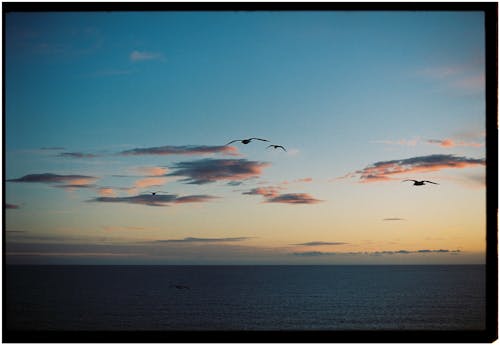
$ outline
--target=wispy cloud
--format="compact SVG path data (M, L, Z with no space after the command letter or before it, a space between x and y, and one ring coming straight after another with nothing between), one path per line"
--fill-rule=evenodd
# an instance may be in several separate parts
M416 72L419 74L419 75L435 79L443 79L460 74L462 72L462 68L461 68L457 66L440 66L438 67L430 67L424 68Z
M72 183L70 184L65 184L55 185L55 187L62 188L69 190L82 189L90 188L94 188L97 186L94 184L88 184L76 183Z
M134 169L139 172L141 174L152 177L155 176L161 176L165 175L168 171L168 169L163 167L139 167Z
M123 151L119 154L124 155L204 155L217 153L221 153L227 155L239 155L236 147L232 146L222 146L190 145L185 145L183 146L167 146L144 148L136 148L128 150Z
M426 141L427 143L432 144L438 145L442 147L449 148L458 146L475 147L483 147L485 143L472 142L458 141L447 138L448 139L430 139Z
M427 254L434 253L441 254L445 253L452 254L460 253L462 251L458 250L438 249L439 250L424 249L412 251L407 250L403 250L391 251L370 251L348 252L329 252L315 251L297 252L293 252L292 255L303 256L308 256L315 257L319 256L342 255L371 255L375 256L388 255L397 255L420 254Z
M279 192L284 189L283 185L280 186L275 186L259 187L251 189L250 191L244 192L241 194L248 195L260 195L264 197L266 203L274 203L297 204L313 204L318 203L324 201L317 199L306 193L287 193L283 194Z
M443 177L444 180L448 180L460 184L465 187L473 189L482 189L486 187L486 183L485 168L480 171L472 172L455 176L447 176Z
M106 231L116 232L120 231L137 230L146 230L146 228L145 227L129 226L103 226L102 229Z
M317 246L334 245L340 245L349 244L345 242L331 242L317 241L313 241L311 242L301 243L293 244L291 245L309 246Z
M422 143L437 145L446 148L461 146L468 147L483 147L485 143L477 142L460 140L459 138L451 139L453 138L435 139L429 139L425 140L418 137L411 139L387 140L378 140L370 141L373 143L390 145L407 146L415 146Z
M60 150L64 150L66 148L62 147L43 147L39 149L41 150L56 151Z
M279 196L279 192L282 188L271 186L267 187L260 187L254 188L249 191L243 193L241 194L248 195L260 195L269 198Z
M307 251L305 252L293 252L292 255L308 257L326 256L331 255L337 255L337 253L335 252L330 252L312 251Z
M485 75L483 74L476 74L478 75L468 76L452 82L451 81L451 86L460 89L473 92L473 91L477 91L482 90L485 88Z
M416 137L417 138L409 139L389 140L376 140L370 141L373 143L390 145L409 146L416 146L420 140L420 138Z
M214 199L218 197L207 195L194 195L179 197L174 194L163 194L159 195L145 194L138 195L126 197L98 197L87 201L90 202L117 203L123 203L144 205L149 206L168 206L172 204L197 203L202 202L206 202Z
M244 159L202 159L198 160L177 163L172 167L177 171L167 174L167 176L182 176L187 177L181 181L191 184L204 184L219 181L239 181L260 176L263 168L271 164L264 162L251 161Z
M267 199L266 202L271 203L275 203L296 204L314 204L324 201L322 200L316 199L310 195L306 193L290 193L286 194L283 194L270 198Z
M104 41L104 37L98 29L89 27L83 28L69 27L59 32L58 37L54 37L52 30L48 28L41 27L35 30L21 28L20 30L15 29L9 32L9 45L14 53L26 53L35 55L46 58L77 57L93 53L100 49ZM32 32L28 34L25 33Z
M94 154L78 152L63 152L58 155L59 157L74 158L94 158L99 156L95 154Z
M395 217L393 218L384 218L383 221L402 221L406 220L403 218L399 218Z
M134 183L134 189L137 188L143 188L155 186L161 186L165 184L167 180L166 178L158 177L152 177L150 178L146 178L138 180Z
M175 203L181 204L188 203L193 203L206 202L219 198L215 196L203 195L191 195L189 196L178 197L175 201Z
M309 177L304 177L306 178L301 178L290 181L287 181L287 180L280 183L280 185L298 184L301 183L309 183L313 182L313 178Z
M404 159L377 162L361 170L345 175L343 178L359 176L360 182L374 182L396 180L395 176L403 174L431 172L451 168L462 168L485 165L485 158L480 159L461 157L449 154L435 154L433 155L421 156Z
M156 52L140 51L135 50L131 52L129 57L131 61L135 62L139 61L156 60L164 61L166 60L163 54L161 53Z
M23 176L19 178L13 179L8 179L7 182L28 183L45 183L50 184L65 183L68 185L72 185L81 187L90 184L96 181L97 177L82 175L61 175L49 173L43 173L41 174L31 174Z
M418 71L416 74L427 79L434 80L445 85L447 88L469 92L478 92L484 90L485 86L485 75L483 66L476 63L468 64L449 66L438 66L425 68Z
M116 194L113 188L106 187L102 187L98 189L98 191L99 195L105 197L111 197L116 195Z
M238 237L216 238L205 238L189 237L185 237L187 238L180 239L176 239L158 240L154 242L167 243L210 243L231 242L235 242L244 241L249 239L252 237Z

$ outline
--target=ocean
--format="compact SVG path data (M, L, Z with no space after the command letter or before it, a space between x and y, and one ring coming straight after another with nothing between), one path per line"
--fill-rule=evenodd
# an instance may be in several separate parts
M149 331L199 330L474 330L484 330L486 314L485 285L485 265L359 266L78 266L6 266L4 278L4 320L7 330L126 330Z

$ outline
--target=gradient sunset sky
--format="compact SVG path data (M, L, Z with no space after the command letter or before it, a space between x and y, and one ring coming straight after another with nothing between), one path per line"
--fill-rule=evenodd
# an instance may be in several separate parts
M485 168L485 71L484 17L482 12L244 12L142 12L8 13L5 17L5 161L6 263L109 264L445 264L484 263L486 227ZM414 186L404 179L431 180L440 185ZM270 142L254 140L247 145L228 141L253 137L264 138ZM267 148L271 144L283 145L286 150Z

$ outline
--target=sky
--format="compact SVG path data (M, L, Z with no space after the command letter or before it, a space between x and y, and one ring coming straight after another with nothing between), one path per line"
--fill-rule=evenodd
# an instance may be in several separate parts
M4 177L6 262L10 264L478 264L485 262L486 213L485 182L485 68L484 17L482 12L397 11L215 12L141 12L9 13L5 15L5 98ZM416 187L410 179L436 182ZM257 138L245 144L242 139Z

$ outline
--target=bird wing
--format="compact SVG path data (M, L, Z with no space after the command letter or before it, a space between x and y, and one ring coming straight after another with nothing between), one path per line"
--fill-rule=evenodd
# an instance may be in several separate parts
M258 138L251 138L247 140L255 140L253 139L258 140L269 142L269 140Z
M242 140L234 140L232 141L231 141L228 143L224 145L226 146L232 143L237 142Z
M285 151L286 151L285 147L284 147L280 145L275 146L281 148Z
M416 180L410 179L405 179L407 180L403 180L402 182L409 181L418 182Z
M276 145L270 145L265 148L275 147L274 146Z
M439 184L431 181L425 180L422 182L426 182L434 184Z

